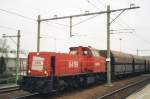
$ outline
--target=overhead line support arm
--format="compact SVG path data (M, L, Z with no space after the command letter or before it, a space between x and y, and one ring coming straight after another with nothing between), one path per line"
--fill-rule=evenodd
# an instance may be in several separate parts
M91 15L102 14L107 13L107 11L103 11L99 12L96 12L83 14L80 14L68 16L58 17L53 18L41 19L41 21L46 21L53 20L64 19L72 17L72 18L76 17L87 16ZM110 10L110 14L112 12L115 12L125 10L136 9L141 7L138 6L136 7L122 8L123 9Z

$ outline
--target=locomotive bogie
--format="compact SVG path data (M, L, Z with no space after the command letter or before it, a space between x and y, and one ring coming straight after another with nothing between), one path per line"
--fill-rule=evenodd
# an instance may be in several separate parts
M19 81L20 87L20 88L24 90L32 93L37 92L42 93L45 94L43 93L48 93L52 92L52 88L53 88L52 82L50 77L38 77L28 76L24 76L21 81L20 83Z

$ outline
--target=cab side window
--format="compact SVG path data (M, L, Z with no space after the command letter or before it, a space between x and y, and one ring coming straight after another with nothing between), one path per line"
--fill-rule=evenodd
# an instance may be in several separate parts
M92 52L93 56L98 57L100 56L99 52L96 50L92 50Z
M88 56L90 56L91 55L89 50L85 48L83 50L83 55Z
M83 53L83 55L88 55L88 51L86 50L84 50Z
M72 55L77 55L78 53L78 51L76 50L71 50L70 53Z

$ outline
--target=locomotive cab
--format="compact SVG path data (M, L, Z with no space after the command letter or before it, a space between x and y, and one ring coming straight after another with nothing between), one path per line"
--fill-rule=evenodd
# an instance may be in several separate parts
M70 51L69 54L74 55L88 56L91 57L95 55L92 54L92 50L94 50L90 47L84 47L80 46L78 47L70 47Z

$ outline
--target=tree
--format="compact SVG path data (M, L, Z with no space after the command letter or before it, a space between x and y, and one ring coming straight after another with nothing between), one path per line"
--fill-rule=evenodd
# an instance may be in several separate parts
M8 47L6 39L0 39L0 75L4 74L5 71L7 71L7 66L6 65L8 64L6 64L8 61L8 57L9 45Z
M1 56L0 59L0 74L2 75L6 70L6 65L5 60L3 56Z
M0 52L1 56L4 56L6 60L7 58L8 60L8 55L9 47L7 43L7 40L5 39L0 39Z

